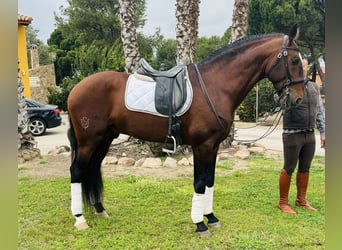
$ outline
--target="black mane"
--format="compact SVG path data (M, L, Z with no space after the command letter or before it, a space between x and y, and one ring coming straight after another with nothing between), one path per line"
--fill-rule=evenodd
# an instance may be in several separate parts
M235 50L237 48L241 46L239 45L246 44L252 42L256 40L260 40L265 38L279 36L285 34L279 33L271 33L269 34L253 35L241 38L242 39L237 40L230 44L228 44L220 48L213 52L208 56L201 61L200 60L199 64L203 64L211 62L212 60L225 54L227 54L228 51L231 56L238 54Z

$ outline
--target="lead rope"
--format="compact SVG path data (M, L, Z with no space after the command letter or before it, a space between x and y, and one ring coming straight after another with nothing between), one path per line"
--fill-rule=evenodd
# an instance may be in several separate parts
M197 64L194 64L198 77L199 81L202 91L203 92L209 107L214 114L219 124L224 131L226 131L224 125L219 117L218 113L217 113L215 108L209 96L203 80L199 71Z
M272 133L276 128L279 124L282 116L283 115L283 111L281 110L277 115L274 120L271 126L265 131L263 135L262 135L258 138L251 140L243 140L245 139L239 140L234 138L234 142L235 141L241 144L246 144L253 143L266 137Z

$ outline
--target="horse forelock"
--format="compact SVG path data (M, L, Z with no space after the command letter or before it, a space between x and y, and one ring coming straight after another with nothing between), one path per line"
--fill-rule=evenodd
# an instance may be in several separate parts
M274 38L285 35L281 33L272 33L268 34L254 35L244 37L230 44L228 44L218 49L212 53L207 57L200 62L198 63L201 64L209 63L216 59L220 57L225 56L233 58L237 55L241 54L245 50L249 49L251 46L255 46L256 43L262 43L265 39Z

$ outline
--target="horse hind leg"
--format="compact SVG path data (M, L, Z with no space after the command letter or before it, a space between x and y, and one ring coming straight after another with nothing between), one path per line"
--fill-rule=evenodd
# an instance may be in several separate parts
M94 153L92 159L92 164L94 168L96 168L100 169L102 161L107 154L111 143L113 139L118 137L119 133L115 133L113 134L109 134L105 136L104 137L102 142ZM93 205L95 208L95 213L98 217L103 218L108 218L109 216L105 209L103 205L102 199L101 195L98 199L93 201Z
M71 211L73 215L75 218L75 222L74 226L79 230L87 229L89 227L83 215L83 203L82 182L82 178L83 172L81 167L80 169L80 165L84 166L84 161L81 160L80 162L79 157L75 157L72 162L72 164L70 168L71 180Z
M75 222L74 226L79 230L87 229L89 227L87 223L83 214L83 197L86 205L91 205L95 206L96 214L100 217L106 218L108 215L105 210L102 204L101 200L103 187L101 174L100 169L104 153L99 153L104 148L100 146L94 151L92 151L87 148L83 147L79 148L77 154L74 159L70 169L71 177L71 211L75 218Z
M89 227L83 214L83 198L85 198L85 202L88 206L92 196L91 193L93 186L91 185L96 177L96 173L92 174L91 168L92 168L91 160L93 153L93 149L88 147L78 147L75 151L73 160L70 168L71 180L71 212L75 218L75 222L74 226L79 230L87 229Z

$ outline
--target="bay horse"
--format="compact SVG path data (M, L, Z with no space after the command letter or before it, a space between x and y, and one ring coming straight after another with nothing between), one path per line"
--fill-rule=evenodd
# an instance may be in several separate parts
M304 89L304 79L301 56L295 41L300 33L295 25L289 35L278 33L250 36L237 41L218 50L197 64L190 64L186 67L193 91L193 98L190 108L179 118L181 122L181 133L183 144L192 146L194 165L194 179L193 183L194 191L192 202L191 215L192 222L196 225L196 232L202 236L207 236L211 234L208 227L220 228L221 224L218 218L213 213L214 182L216 158L220 143L226 138L230 130L234 117L235 110L257 81L264 78L268 78L280 96L280 100L287 109L298 105L303 97ZM129 110L124 105L125 88L130 74L121 72L107 71L93 74L80 81L71 91L68 98L68 109L70 121L70 127L68 134L72 151L72 161L70 169L71 179L71 211L75 219L75 227L80 230L89 227L83 215L83 204L94 206L98 217L109 217L103 206L101 164L108 151L112 141L122 133L142 140L158 142L164 142L168 131L168 118ZM204 222L205 216L208 221L207 226Z

